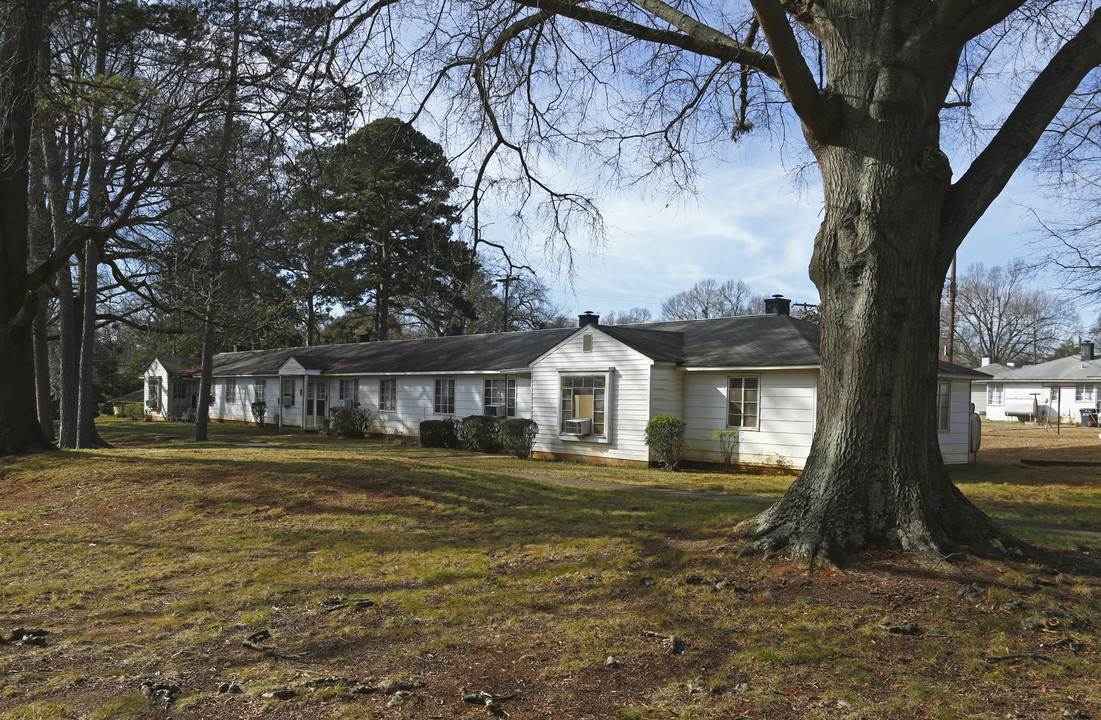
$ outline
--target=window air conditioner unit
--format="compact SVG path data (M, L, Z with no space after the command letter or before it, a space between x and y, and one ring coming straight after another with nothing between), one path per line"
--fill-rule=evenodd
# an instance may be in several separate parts
M287 394L282 396L282 407L292 407L294 403L294 399L293 395Z
M486 415L497 417L505 417L507 413L507 406L503 404L498 404L496 405L490 405L486 406Z
M592 418L574 418L565 421L565 434L581 436L592 434Z

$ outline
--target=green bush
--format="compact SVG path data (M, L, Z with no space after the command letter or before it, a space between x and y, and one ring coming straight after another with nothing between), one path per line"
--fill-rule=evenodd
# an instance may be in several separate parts
M145 407L143 403L128 403L123 405L123 415L130 419L137 420L141 420L145 418L147 414Z
M645 442L658 461L662 462L666 470L673 470L680 456L686 422L679 417L668 415L662 415L653 417L648 423L645 430Z
M332 423L330 417L322 415L318 415L315 420L316 428L319 435L331 436L335 434L332 428Z
M357 404L353 406L339 406L330 408L329 423L329 434L347 438L363 438L369 430L373 417L369 410Z
M421 422L419 426L420 438L421 447L431 448L453 448L459 445L457 423L452 417L438 420L426 420Z
M463 418L459 430L459 438L467 449L477 452L493 453L498 451L500 444L501 432L498 418L486 415L473 415Z
M532 420L525 418L513 418L505 420L500 423L501 440L505 450L521 459L525 459L530 456L538 433L538 425Z

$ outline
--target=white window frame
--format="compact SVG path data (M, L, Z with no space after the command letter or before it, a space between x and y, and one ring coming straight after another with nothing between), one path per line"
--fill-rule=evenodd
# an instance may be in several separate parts
M454 378L435 378L434 403L433 407L436 414L447 415L453 415L455 412L455 382Z
M147 406L154 409L159 409L161 404L161 378L158 376L152 376L147 378Z
M598 371L580 371L560 372L558 386L558 401L559 437L563 439L585 441L608 442L610 437L612 398L612 371ZM596 422L594 417L592 434L587 436L581 436L565 433L565 420L577 418L575 408L570 408L570 418L565 417L567 413L565 399L566 391L565 380L600 378L603 382L603 420L601 432L597 431ZM594 386L594 416L596 411L596 395Z
M1075 402L1093 402L1096 396L1095 386L1091 384L1079 384L1075 386Z
M262 401L266 402L266 379L259 379L254 381L254 401Z
M296 387L296 378L285 378L281 380L280 389L281 389L280 398L280 407L283 407L283 398L289 395L291 400L290 404L285 407L292 408L296 407L297 388Z
M236 381L232 379L227 379L225 382L225 403L236 403L237 399L237 390Z
M987 405L993 405L995 406L1004 405L1004 383L988 383L986 387L987 393Z
M945 433L950 432L951 428L951 407L952 383L945 381L938 382L937 401L937 412L938 432Z
M384 378L379 380L379 393L378 410L381 412L396 412L397 406L396 378Z
M341 406L349 405L354 406L358 404L358 378L346 378L339 380L338 397L338 404Z
M761 412L762 408L761 397L761 390L762 384L760 375L744 374L727 376L726 383L725 428L730 429L737 429L741 431L759 431L761 423ZM733 381L741 381L738 388L739 394L738 400L742 403L743 409L746 402L751 402L755 404L755 412L753 416L755 421L754 425L746 425L745 420L747 415L744 411L740 413L742 419L740 424L731 424L731 410L734 399ZM745 380L753 380L756 385L756 400L750 401L745 400Z
M506 417L516 417L516 382L515 378L504 376L491 378L485 378L483 388L483 414L488 414L487 408L491 405L506 404ZM504 390L499 387L499 383L504 383ZM503 403L496 400L503 399Z
M178 380L171 384L172 390L171 396L173 400L187 400L188 398L187 386L182 380Z

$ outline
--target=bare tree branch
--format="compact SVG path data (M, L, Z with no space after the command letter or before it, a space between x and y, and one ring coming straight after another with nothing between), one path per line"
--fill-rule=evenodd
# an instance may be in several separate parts
M779 71L774 60L768 56L733 40L723 41L721 33L713 32L707 39L649 27L606 13L597 11L568 0L515 0L523 5L610 29L643 41L672 46L717 59L752 67L775 79L780 80ZM696 22L698 28L704 27ZM703 36L702 30L696 30Z
M779 75L779 79L793 108L807 129L812 143L824 141L833 133L836 121L835 114L818 87L802 53L786 14L778 0L751 0L756 16L773 52Z
M956 249L973 226L1003 189L1015 171L1036 146L1043 133L1087 74L1101 63L1101 10L1097 10L1076 36L1066 42L1049 63L1037 76L997 133L960 179L953 186L946 200L942 222L944 251L949 254Z

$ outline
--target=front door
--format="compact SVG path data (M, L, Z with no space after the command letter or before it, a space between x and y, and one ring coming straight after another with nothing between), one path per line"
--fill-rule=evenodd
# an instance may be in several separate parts
M306 413L307 427L316 427L316 417L326 416L327 408L327 381L319 381L310 379L307 388Z

